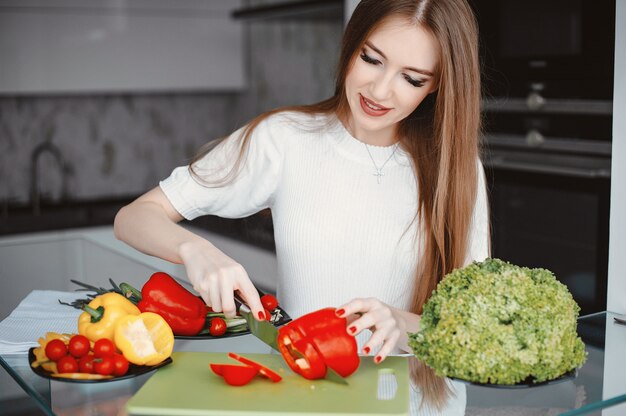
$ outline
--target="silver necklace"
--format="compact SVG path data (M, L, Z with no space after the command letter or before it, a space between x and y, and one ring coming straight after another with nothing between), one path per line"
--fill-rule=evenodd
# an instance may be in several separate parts
M372 174L377 177L377 183L380 184L381 182L381 177L385 175L382 171L386 165L388 163L395 153L397 149L398 145L398 143L395 144L392 152L390 155L383 164L379 168L374 159L369 149L369 146L365 143L363 143L365 146L369 156L375 168L375 170Z

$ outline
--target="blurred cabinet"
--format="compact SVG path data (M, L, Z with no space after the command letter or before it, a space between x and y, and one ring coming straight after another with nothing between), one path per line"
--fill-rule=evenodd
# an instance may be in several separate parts
M242 89L245 85L243 57L243 29L241 24L230 17L231 10L240 6L240 0L0 0L0 94L38 94L45 93L194 91L198 90L225 91Z

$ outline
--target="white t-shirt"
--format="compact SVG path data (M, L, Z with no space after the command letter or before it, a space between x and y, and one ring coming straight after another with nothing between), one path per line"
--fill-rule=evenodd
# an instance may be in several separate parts
M178 167L160 186L172 204L183 217L190 219L203 215L215 215L227 218L242 218L267 208L271 208L278 265L277 297L293 319L326 306L337 307L356 297L375 297L388 304L401 309L409 309L420 244L416 231L417 187L410 157L401 148L368 146L353 137L335 116L315 116L292 112L275 114L261 122L254 130L242 169L234 181L222 187L207 187L190 176L187 166ZM467 262L487 258L489 250L489 227L486 188L481 165ZM241 128L199 162L199 174L212 172L220 177L227 173L238 154ZM464 409L465 391L458 386L458 395ZM370 335L363 334L357 338L361 347ZM381 168L380 184L375 174L376 168Z

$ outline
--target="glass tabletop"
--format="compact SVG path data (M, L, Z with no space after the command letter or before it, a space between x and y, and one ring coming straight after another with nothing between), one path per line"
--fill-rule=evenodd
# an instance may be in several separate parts
M611 415L626 414L626 391L626 360L621 359L626 343L626 326L614 322L615 314L607 311L579 318L578 332L585 343L588 354L587 361L574 377L558 383L522 389L484 387L467 384L467 416L509 415L514 416L549 415ZM155 373L150 373L130 379L104 383L71 383L41 378L30 369L27 354L0 355L0 364L16 383L33 398L44 413L50 415L80 415L84 414L125 415L125 402ZM176 350L205 351L268 352L260 349L266 347L249 334L238 339L237 346L225 340L177 342Z

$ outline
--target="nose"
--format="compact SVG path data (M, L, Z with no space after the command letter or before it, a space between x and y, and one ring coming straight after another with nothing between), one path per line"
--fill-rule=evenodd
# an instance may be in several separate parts
M393 75L387 71L381 71L381 73L373 80L371 84L370 89L371 98L376 101L382 101L387 99L391 97L392 91L392 87Z

